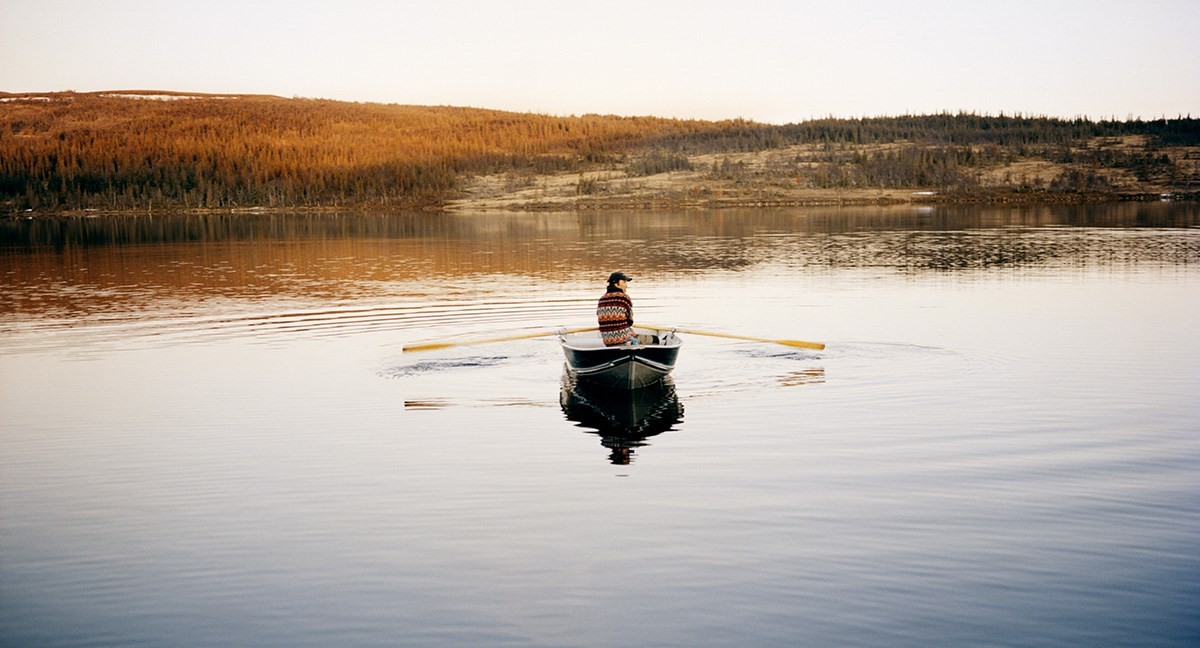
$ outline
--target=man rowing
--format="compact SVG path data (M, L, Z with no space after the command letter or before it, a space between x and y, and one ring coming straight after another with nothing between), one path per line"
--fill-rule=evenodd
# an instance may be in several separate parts
M606 346L635 345L642 343L653 343L653 336L636 334L633 329L633 315L632 302L627 292L629 283L633 279L621 271L610 273L606 292L599 300L597 307L597 319L601 338Z

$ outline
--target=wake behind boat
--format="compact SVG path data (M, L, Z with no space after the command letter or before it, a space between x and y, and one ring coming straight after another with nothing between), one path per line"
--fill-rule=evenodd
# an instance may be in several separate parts
M566 360L566 369L571 376L578 380L604 386L623 389L636 389L652 385L660 381L673 370L682 343L673 330L665 332L659 330L634 327L634 333L653 336L654 343L606 347L597 331L579 332L560 332L559 338Z

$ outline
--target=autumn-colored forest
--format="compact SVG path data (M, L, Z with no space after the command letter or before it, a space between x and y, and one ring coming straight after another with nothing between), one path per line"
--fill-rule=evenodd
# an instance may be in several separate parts
M28 95L0 93L0 213L32 210L372 206L433 208L454 197L467 177L504 173L578 173L604 165L636 178L693 167L694 156L808 146L806 155L791 160L779 176L805 187L931 188L952 194L979 190L986 169L1027 159L1063 165L1061 174L1048 179L1007 179L1007 191L1102 192L1114 189L1110 170L1150 185L1188 193L1200 190L1194 167L1184 163L1200 144L1200 118L1116 121L966 114L816 120L776 126L739 120L716 122L591 115L565 117L465 108L369 104L262 96L220 96L157 92L66 93ZM1104 138L1138 145L1106 147L1089 144ZM713 175L738 172L727 162L709 169Z

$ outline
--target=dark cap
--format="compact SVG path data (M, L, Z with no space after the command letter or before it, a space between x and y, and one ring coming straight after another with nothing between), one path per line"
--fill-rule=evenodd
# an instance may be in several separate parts
M622 272L614 272L609 276L608 281L609 284L614 284L622 280L628 281L632 281L633 279L627 275Z

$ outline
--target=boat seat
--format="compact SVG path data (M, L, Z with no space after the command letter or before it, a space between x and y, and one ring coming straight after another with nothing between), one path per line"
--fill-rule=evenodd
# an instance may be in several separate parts
M587 349L596 348L610 348L605 346L602 339L598 333L594 335L580 335L570 336L568 340L569 344L574 347ZM659 345L663 341L661 335L653 335L653 339L647 345ZM618 345L618 347L611 348L618 348L626 345ZM641 334L646 336L646 333Z

